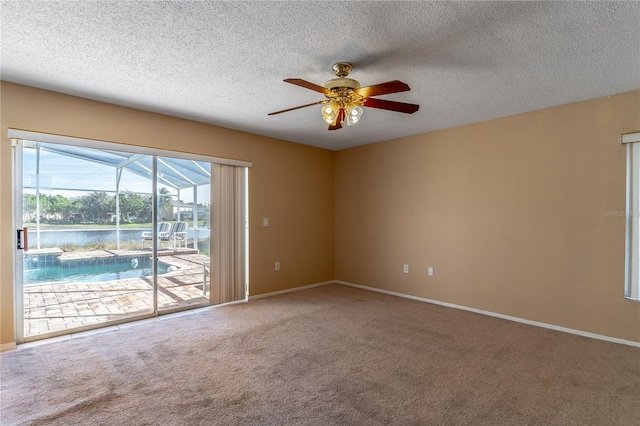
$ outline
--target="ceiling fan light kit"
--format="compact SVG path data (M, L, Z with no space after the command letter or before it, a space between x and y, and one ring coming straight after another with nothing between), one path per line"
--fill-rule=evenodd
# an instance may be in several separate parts
M360 123L364 111L362 107L368 107L388 110L411 114L419 110L419 105L398 102L372 98L372 96L401 92L410 90L408 85L397 80L366 87L362 87L358 81L347 77L354 67L349 63L341 62L334 64L332 68L337 77L328 81L322 86L300 79L287 79L283 81L321 93L328 99L317 102L271 113L267 115L274 115L318 104L323 105L321 111L323 119L329 126L329 130L336 130L341 128L345 125L350 126Z
M333 102L322 108L322 115L325 122L332 126L336 126L342 108L344 111L344 117L342 117L342 123L351 126L357 124L360 120L363 114L363 110L360 106L354 105L346 105L341 107L338 103Z

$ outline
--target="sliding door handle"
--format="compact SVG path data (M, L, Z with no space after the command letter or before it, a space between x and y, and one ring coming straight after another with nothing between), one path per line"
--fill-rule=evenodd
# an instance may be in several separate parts
M22 250L24 249L23 238L23 230L19 230L21 229L17 230L17 248L18 250Z
M26 226L25 228L17 230L17 249L27 251L28 249L28 229Z

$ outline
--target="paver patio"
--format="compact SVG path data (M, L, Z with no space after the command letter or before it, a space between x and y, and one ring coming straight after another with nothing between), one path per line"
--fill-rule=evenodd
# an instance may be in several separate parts
M42 284L30 284L24 286L24 336L29 337L103 323L153 312L153 277L141 277L99 282L69 282ZM170 310L206 303L209 299L203 295L203 264L209 261L209 257L189 248L188 249L163 250L158 253L161 262L178 268L172 271L158 275L158 311ZM93 259L114 256L129 256L133 254L144 254L149 255L150 251L134 250L112 250L108 251L77 252L63 253L64 260Z

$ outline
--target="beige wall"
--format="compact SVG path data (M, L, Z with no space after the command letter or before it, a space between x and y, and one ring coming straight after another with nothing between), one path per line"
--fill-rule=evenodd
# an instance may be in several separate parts
M254 166L249 171L250 259L250 294L255 295L330 280L334 278L334 152L225 129L185 120L2 82L1 86L0 207L0 343L14 342L13 296L13 230L11 205L12 183L10 142L7 137L7 128L13 128L171 150L252 161ZM270 227L262 227L262 217L270 217ZM281 261L281 271L274 272L274 261Z
M605 210L625 211L626 149L620 143L621 134L640 130L640 91L623 94L337 152L336 157L336 279L594 333L640 342L640 303L623 299L625 234L625 217L606 217ZM435 276L427 276L427 266L434 266ZM410 264L410 274L403 274L404 263Z
M336 279L571 328L640 342L640 303L623 299L625 218L605 216L605 210L625 211L625 148L620 145L620 135L640 130L640 91L589 101L342 151L337 153L179 119L3 82L1 86L0 212L0 343L13 342L13 279L11 151L7 127L253 161L250 173L250 276L252 295ZM435 267L435 277L426 276L427 266ZM262 217L270 217L270 227L262 228ZM404 262L410 264L410 274L401 273ZM274 261L281 261L282 271L274 272Z

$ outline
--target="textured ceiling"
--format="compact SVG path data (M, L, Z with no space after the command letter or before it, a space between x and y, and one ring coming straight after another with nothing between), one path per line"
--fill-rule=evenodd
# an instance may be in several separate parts
M640 88L640 2L626 2L181 2L139 1L115 2L16 2L3 0L0 4L1 22L1 76L4 80L181 117L334 150L406 136L632 90ZM351 61L356 67L350 76L365 86L396 79L406 82L413 90L380 98L419 104L420 110L412 115L367 108L359 125L329 132L317 106L268 117L267 113L324 99L321 94L282 82L284 78L301 78L321 85L333 76L330 66L337 61Z

